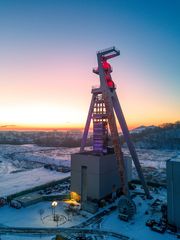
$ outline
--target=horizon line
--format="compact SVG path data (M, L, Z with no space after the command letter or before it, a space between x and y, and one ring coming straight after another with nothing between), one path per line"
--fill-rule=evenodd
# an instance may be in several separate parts
M49 126L27 126L16 125L10 124L3 124L5 125L0 125L0 131L83 131L85 126L84 125L76 126L53 127ZM174 124L178 122L180 122L180 120L176 120L178 121L169 122L165 122L160 124L138 124L130 125L128 126L129 130L131 130L139 127L146 126L144 127L153 126L161 126L165 124ZM90 127L90 130L92 130L92 127Z

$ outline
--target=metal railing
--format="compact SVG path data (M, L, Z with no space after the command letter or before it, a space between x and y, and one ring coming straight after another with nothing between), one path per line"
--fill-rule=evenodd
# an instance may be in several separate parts
M113 46L111 47L97 51L96 50L97 55L98 53L102 53L108 51L117 51L118 53L119 49L118 51L115 46Z

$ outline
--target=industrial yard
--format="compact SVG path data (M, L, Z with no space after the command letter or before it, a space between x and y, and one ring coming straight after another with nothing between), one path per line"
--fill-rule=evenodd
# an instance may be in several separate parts
M1 173L1 197L6 195L6 196L35 187L43 185L43 188L29 194L33 196L34 192L39 195L40 200L25 207L21 207L20 209L13 208L8 205L0 208L0 226L17 227L29 227L33 228L42 227L48 228L53 227L57 227L57 222L52 219L52 200L44 200L42 196L54 196L55 194L58 196L62 194L63 197L68 194L68 186L64 188L64 183L56 184L52 187L44 187L44 184L54 181L58 181L70 175L69 173L62 173L42 167L47 163L43 159L48 149L46 158L48 163L53 159L52 163L57 162L57 166L59 165L70 166L70 157L69 153L73 153L78 152L78 148L67 149L63 148L49 149L30 145L20 146L1 145L1 166L6 166ZM150 240L153 238L160 239L168 238L166 239L176 239L175 235L167 233L162 234L152 231L149 227L145 226L147 220L154 218L158 220L160 219L160 213L158 209L157 213L150 210L149 203L155 201L158 197L164 202L166 202L166 188L158 188L150 187L153 192L154 199L144 201L141 196L137 196L135 199L137 207L137 213L131 221L125 222L118 218L118 210L115 210L110 213L105 214L101 220L95 221L87 227L87 228L110 230L114 232L120 232L120 233L136 239L143 239L144 235ZM180 151L137 149L140 161L144 170L146 177L153 181L157 179L164 184L166 177L166 161L169 159L178 159L180 155ZM71 213L69 216L64 209L64 202L58 199L57 214L65 216L65 222L62 224L58 223L58 227L65 227L65 228L85 222L95 214L81 211L81 213ZM39 236L32 235L28 236L17 235L13 235L13 239L40 239ZM51 240L54 235L44 234L43 239ZM112 203L106 203L106 207L100 208L100 211L104 211L110 207ZM1 235L1 239L12 239L12 235ZM16 153L13 158L7 158L12 152ZM127 148L123 148L125 155L129 156ZM19 164L18 166L19 160L24 162L22 169ZM37 163L44 161L40 166L36 165L35 156L36 156ZM133 167L133 179L136 179L135 169ZM24 168L25 164L31 165L31 169ZM18 152L23 152L24 160L22 160L21 153L19 157ZM136 192L143 191L138 187ZM149 215L144 215L147 210L149 211ZM151 167L152 171L148 171L148 167ZM43 178L44 174L46 176L44 181ZM31 154L33 161L29 161L31 158ZM135 238L135 233L137 233L137 238ZM112 237L107 237L110 239L115 239ZM26 150L27 152L27 159L26 156ZM5 170L7 171L5 175Z
M99 230L103 232L103 230L116 233L119 233L128 238L126 239L136 239L143 240L145 236L147 240L155 239L160 240L167 239L172 240L177 238L174 234L166 233L158 233L153 231L145 225L148 219L154 219L158 222L161 217L160 205L166 201L166 189L162 188L157 189L153 188L151 191L153 198L152 200L144 200L141 195L137 194L134 200L137 206L137 213L131 221L125 222L119 219L118 212L117 208L112 208L112 206L116 206L117 202L111 203L106 203L104 207L99 209L99 212L95 214L96 216L100 212L105 213L99 217L95 218L88 225L88 220L92 218L94 215L81 210L78 212L71 212L71 214L67 214L64 202L59 201L56 209L56 213L64 217L62 222L59 220L58 227L63 227L68 228L74 226L81 228L81 223L84 222L84 228L88 229ZM30 229L45 228L50 228L54 227L57 228L57 222L53 221L52 210L51 202L47 201L28 206L27 208L16 209L6 206L0 209L0 225L2 226L27 228L28 233L28 228ZM27 237L20 235L13 235L13 239L41 239L42 237L35 235L29 234L31 236ZM42 230L43 235L43 239L52 239L51 234L43 233ZM154 208L152 204L157 198L162 202ZM11 239L12 235L10 236L2 235L0 239ZM114 237L106 236L102 232L101 236L103 236L107 239L117 239ZM142 193L142 189L137 186L137 191ZM80 235L74 233L70 239L75 239L72 237ZM87 234L92 237L98 235L96 234ZM145 213L148 211L148 214Z

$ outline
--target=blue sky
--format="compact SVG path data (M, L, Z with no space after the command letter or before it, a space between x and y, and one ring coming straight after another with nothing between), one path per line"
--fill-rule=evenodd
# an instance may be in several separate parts
M112 63L114 69L113 78L119 88L117 90L127 118L131 125L146 124L155 124L178 120L180 116L180 99L179 95L180 85L180 1L146 1L98 0L94 1L72 0L25 0L0 0L0 31L1 35L0 42L0 79L1 87L0 106L3 110L0 124L23 124L23 121L19 121L26 105L31 108L31 115L38 114L40 107L45 107L43 118L51 114L58 119L62 117L55 114L66 104L67 108L79 113L75 121L69 121L73 124L83 124L87 111L90 99L90 89L92 85L97 83L97 77L91 73L91 68L96 65L95 51L115 45L121 52L120 58L114 59ZM33 120L29 122L24 117L24 124L42 124L40 115L36 120L35 115ZM59 125L48 118L48 122L42 122L45 125ZM66 122L69 117L75 116L68 116L62 121ZM9 114L13 108L13 115ZM69 91L71 99L67 96ZM60 125L64 123L59 121ZM80 114L82 118L78 118Z

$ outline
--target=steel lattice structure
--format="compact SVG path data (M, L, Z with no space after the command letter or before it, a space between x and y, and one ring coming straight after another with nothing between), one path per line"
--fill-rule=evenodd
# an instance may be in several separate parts
M128 184L127 180L125 164L119 138L115 115L116 115L118 121L120 126L131 155L139 177L141 181L143 187L147 198L150 198L150 194L146 183L144 177L138 157L134 146L130 138L130 135L127 124L124 117L121 106L116 93L116 87L112 79L111 75L112 69L111 65L106 61L110 59L120 55L120 51L113 47L111 48L96 52L97 54L98 68L93 69L94 73L99 75L100 81L100 87L92 89L92 98L89 110L85 127L81 144L80 152L83 152L85 147L91 120L93 120L94 135L98 136L94 136L93 149L95 151L102 151L102 153L106 151L106 143L101 136L106 137L107 132L106 127L108 123L111 134L111 138L113 143L114 150L116 157L118 168L122 189L123 195L129 196ZM100 129L102 130L102 134L99 134ZM102 103L99 105L97 104Z

